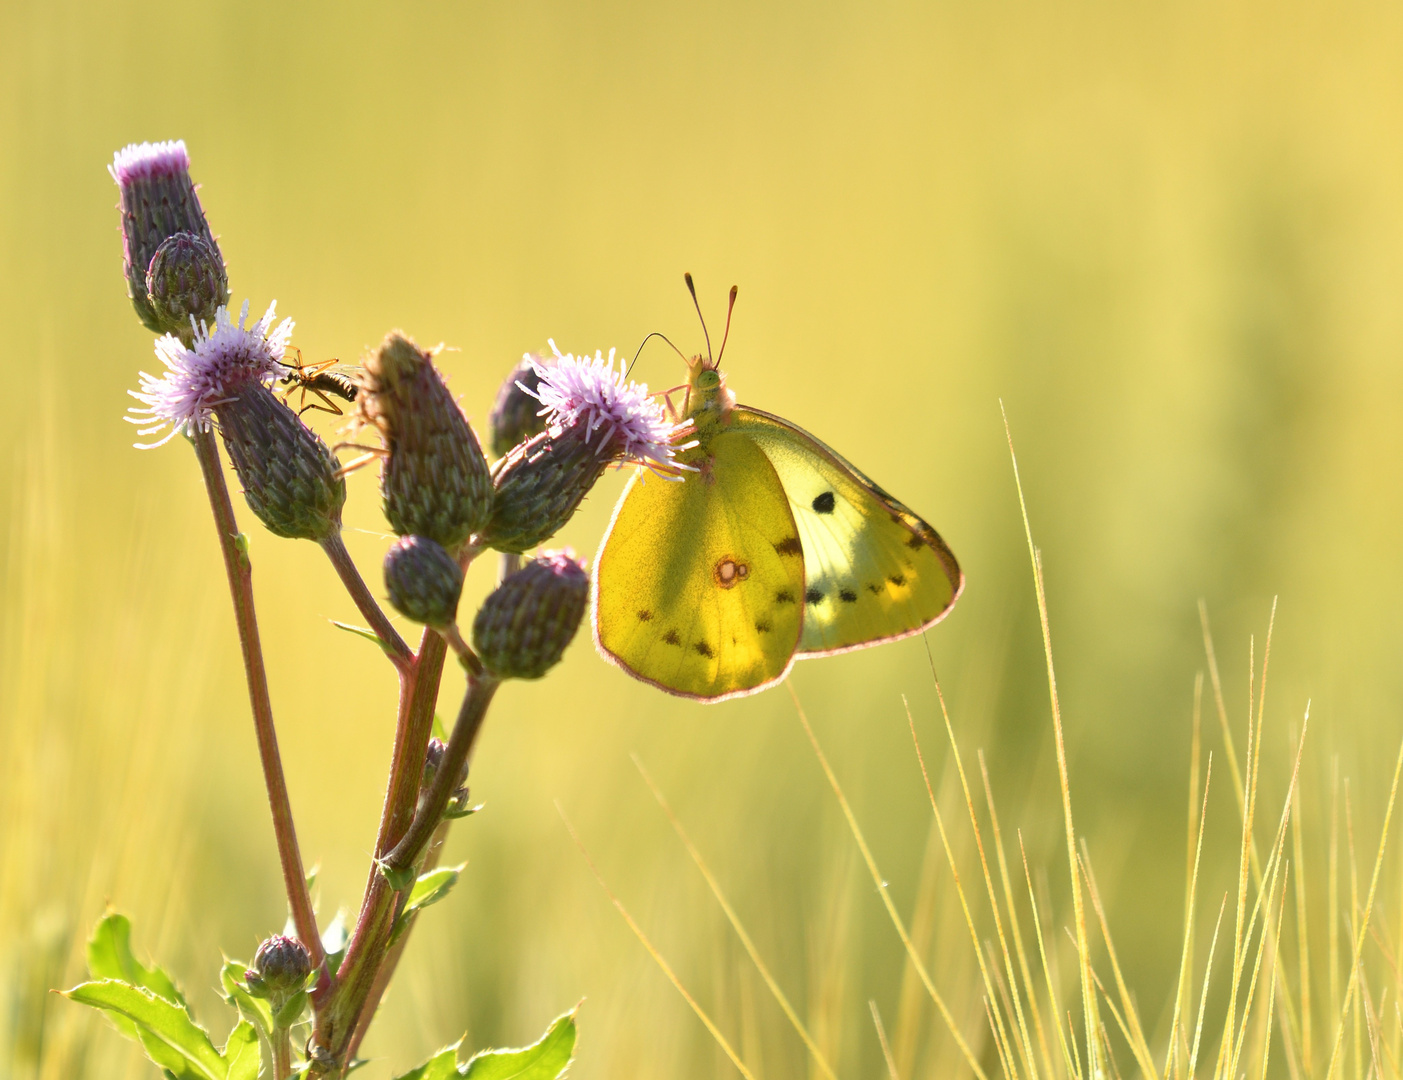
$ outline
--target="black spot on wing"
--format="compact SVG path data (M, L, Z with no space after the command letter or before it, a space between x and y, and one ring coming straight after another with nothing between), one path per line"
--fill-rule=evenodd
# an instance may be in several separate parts
M710 646L704 641L698 641L693 645L694 650L700 655L707 658L713 658L713 652Z
M791 536L773 545L776 552L782 556L798 556L802 555L802 546L798 536Z
M676 630L668 630L662 637L662 642L675 646L680 646L681 642Z
M912 550L916 550L926 546L927 542L922 536L916 535L912 535L905 545Z
M762 619L755 622L755 628L760 634L770 633L773 629L772 623L768 620Z
M906 578L902 575L896 574L888 576L888 580L893 586L900 587L906 584Z
M884 586L878 583L868 583L865 587L872 595L880 595L883 590Z
M816 588L809 588L805 594L805 600L808 605L816 605L820 603L824 600L824 593L820 590Z
M775 603L790 604L795 603L795 598L793 593L788 588L777 592L775 596Z
M832 513L835 507L835 497L833 491L826 491L814 498L812 502L812 507L815 512L821 514L828 514Z
M645 609L637 612L637 618L641 621L645 622L651 620L653 616L651 611Z
M840 591L839 596L842 601L848 603L853 603L858 599L857 594L849 589L845 588Z

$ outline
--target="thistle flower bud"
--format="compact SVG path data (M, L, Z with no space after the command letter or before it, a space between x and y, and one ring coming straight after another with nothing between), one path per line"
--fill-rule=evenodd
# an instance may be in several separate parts
M509 553L523 553L550 539L567 522L613 459L599 439L591 446L581 424L562 430L544 432L517 446L493 468L494 494L492 515L480 538L486 546Z
M262 996L287 998L303 989L311 972L310 956L306 948L297 940L281 935L274 935L261 943L246 974L245 982Z
M130 297L142 324L159 333L172 328L165 324L152 305L147 288L147 274L158 248L166 239L180 232L189 232L204 242L222 267L222 258L199 201L189 173L189 158L182 139L175 142L131 144L115 154L109 173L120 188L119 209L122 223L124 268Z
M546 552L507 578L486 600L473 621L473 645L484 665L499 678L538 679L557 663L577 631L587 603L590 577L569 551Z
M337 475L338 463L327 446L269 388L254 382L213 408L227 449L242 484L249 507L271 532L282 537L321 540L339 529L346 492L345 480Z
M149 304L161 330L179 335L190 333L192 316L199 323L214 325L218 308L227 304L230 296L226 268L215 247L194 233L178 232L161 243L150 261L145 280Z
M446 753L446 744L438 738L431 738L427 746L425 760L420 789L420 802L425 801ZM465 785L469 769L466 761L460 770L457 787L453 793L444 816L448 818L464 817L473 812L469 805L469 791Z
M514 448L493 467L494 494L492 516L478 539L486 546L508 553L521 553L549 539L565 524L610 463L633 461L675 477L681 466L673 461L676 441L690 429L667 421L645 385L630 384L614 368L614 351L605 359L599 352L592 358L559 353L552 340L554 363L531 362L539 381L532 392L545 413L546 430Z
M422 536L410 535L401 538L391 546L384 560L384 577L390 600L395 609L408 618L434 628L446 628L455 622L463 581L463 572L458 563L435 541Z
M537 394L540 381L539 367L545 366L545 361L533 354L526 354L521 362L516 365L500 387L488 421L491 434L491 450L497 458L504 457L512 448L545 430L546 423Z
M452 553L485 524L491 508L491 476L479 442L433 364L431 355L399 332L391 332L378 351L365 362L357 404L359 421L376 426L389 453L382 463L381 483L385 514L396 534L427 536Z

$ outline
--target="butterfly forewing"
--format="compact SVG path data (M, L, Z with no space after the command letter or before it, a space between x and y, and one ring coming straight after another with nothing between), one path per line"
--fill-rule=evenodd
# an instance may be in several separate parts
M785 675L799 645L805 586L802 546L782 483L766 454L744 434L726 432L708 440L697 472L671 483L641 470L630 480L596 560L593 622L600 651L638 677L673 693L714 701L760 689Z
M737 405L732 414L729 432L746 436L764 451L783 485L803 548L806 583L804 620L799 655L824 655L909 636L935 623L953 606L964 579L953 554L935 530L818 440L776 416Z

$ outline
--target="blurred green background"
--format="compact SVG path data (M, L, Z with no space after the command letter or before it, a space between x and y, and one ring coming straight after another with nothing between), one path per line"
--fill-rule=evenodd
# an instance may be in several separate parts
M97 1019L45 991L80 979L82 938L108 902L133 917L138 949L173 968L218 1036L231 1021L213 992L219 950L246 957L285 915L228 599L195 458L182 444L138 453L123 415L138 370L158 363L125 295L110 159L128 141L185 138L236 297L294 318L305 357L354 359L393 326L433 344L479 429L500 379L525 350L632 350L653 329L696 351L702 339L680 277L691 270L714 328L732 282L741 287L726 367L740 400L783 415L823 438L936 525L962 560L969 588L929 642L965 750L984 747L1008 832L1020 827L1056 898L1067 888L1036 607L998 401L1005 403L1046 572L1079 826L1090 842L1128 973L1149 1016L1171 995L1178 950L1190 709L1203 655L1197 600L1209 605L1234 718L1246 717L1248 651L1279 593L1267 755L1277 759L1310 697L1316 775L1335 761L1375 806L1397 741L1403 688L1403 141L1403 12L1352 3L1004 4L105 4L11 0L0 8L0 314L10 397L0 450L0 1076L149 1077L152 1069ZM600 662L583 633L553 675L500 693L477 755L471 786L488 810L455 828L448 857L470 863L457 892L422 920L366 1049L378 1080L467 1031L467 1046L524 1043L583 996L578 1077L733 1075L712 1042L609 905L560 823L558 799L619 895L761 1076L807 1076L803 1048L764 991L628 757L636 751L668 794L842 1075L876 1075L881 1061L866 1002L880 1006L907 1076L949 1076L949 1043L920 995L783 689L712 708L667 698ZM395 698L389 667L326 620L356 617L316 548L268 536L238 502L249 532L279 730L305 857L321 863L322 917L358 901L383 793ZM938 778L949 776L927 653L919 639L797 667L792 682L833 758L903 913L925 902L933 972L970 1032L984 1025L969 943L936 851L901 700L907 697ZM385 538L371 469L353 479L349 542L377 591ZM560 539L591 558L625 476L610 473ZM650 344L634 374L659 388L681 380L675 356ZM468 589L483 596L496 569L483 560ZM1233 832L1226 786L1210 809Z

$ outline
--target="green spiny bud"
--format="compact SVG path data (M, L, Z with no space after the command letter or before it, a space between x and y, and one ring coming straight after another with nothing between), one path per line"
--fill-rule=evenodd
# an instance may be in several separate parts
M192 317L198 322L214 326L217 308L227 305L230 296L226 269L215 246L193 233L180 231L162 242L151 259L146 275L146 287L150 307L159 323L159 330L180 335L189 332Z
M503 552L523 553L549 540L570 518L613 459L607 452L607 445L597 438L592 446L583 425L544 432L515 447L493 467L494 495L492 516L480 537L484 545Z
M124 256L124 270L131 300L142 323L157 333L169 329L153 307L147 292L147 274L158 248L168 238L180 232L192 233L204 242L222 266L222 259L189 175L189 159L183 139L175 142L131 144L115 154L109 173L119 187ZM188 323L179 328L188 333Z
M453 553L485 524L491 509L491 476L479 442L432 362L432 356L399 332L391 332L377 352L365 361L357 402L359 419L378 428L388 452L382 463L381 484L386 517L397 534L426 536Z
M434 628L446 628L455 622L463 581L463 572L457 561L438 543L426 537L412 535L401 538L391 546L384 560L385 581L391 604L406 617Z
M473 645L485 667L499 678L538 679L557 663L577 631L588 600L589 575L569 551L544 553L507 578L486 600L474 619Z
M320 540L339 530L346 493L345 480L337 474L338 464L328 447L268 388L255 382L214 408L227 450L242 483L248 505L270 531L282 537Z
M492 453L499 458L505 456L512 448L545 430L546 423L541 404L536 394L541 379L537 368L547 363L535 354L527 354L502 383L489 416Z

